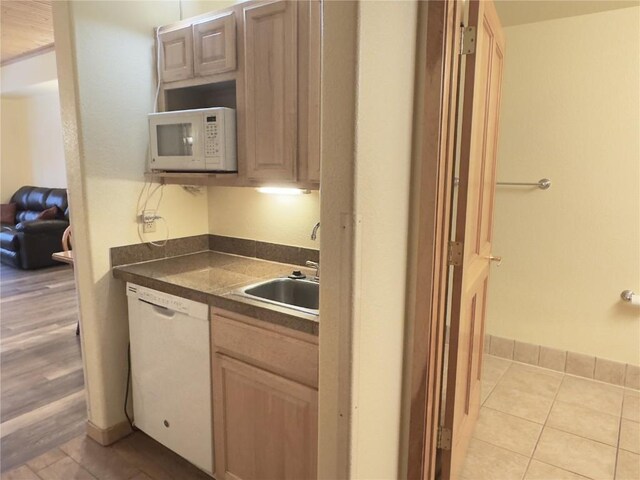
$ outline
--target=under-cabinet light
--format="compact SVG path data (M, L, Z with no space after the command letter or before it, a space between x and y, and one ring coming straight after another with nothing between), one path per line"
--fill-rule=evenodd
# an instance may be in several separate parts
M276 195L296 195L307 194L311 191L297 188L273 187L261 187L256 189L261 193Z

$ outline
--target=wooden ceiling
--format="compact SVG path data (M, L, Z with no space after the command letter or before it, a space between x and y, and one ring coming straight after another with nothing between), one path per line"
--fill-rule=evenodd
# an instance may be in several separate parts
M24 0L20 1L10 0L0 0L0 6L1 10L0 15L1 45L0 62L4 64L45 51L51 50L54 42L52 12L52 0Z

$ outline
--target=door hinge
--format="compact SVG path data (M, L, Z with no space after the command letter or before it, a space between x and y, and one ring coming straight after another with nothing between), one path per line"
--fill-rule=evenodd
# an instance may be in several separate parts
M437 444L437 448L441 450L451 450L452 437L452 433L451 429L440 426L438 427Z
M463 242L458 242L450 241L448 249L448 264L452 266L458 266L462 265L463 255Z
M464 55L474 54L476 47L476 27L470 26L468 27L461 27L461 54Z

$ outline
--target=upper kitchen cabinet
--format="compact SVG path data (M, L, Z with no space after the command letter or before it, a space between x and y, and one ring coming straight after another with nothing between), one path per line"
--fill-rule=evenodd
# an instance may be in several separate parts
M161 76L162 82L172 82L191 79L195 77L204 77L236 70L236 23L235 14L232 10L221 15L198 17L196 22L180 22L183 26L166 30L160 29L158 34L161 64Z
M221 16L193 24L193 37L195 58L194 63L195 75L204 76L236 70L236 20L233 12L229 12Z
M244 30L244 86L246 165L248 179L255 183L267 183L292 184L307 188L316 188L320 181L320 107L321 43L321 0L311 0L298 2L281 0L269 3L254 3L246 5L243 10Z
M244 82L246 153L247 174L250 180L296 182L298 98L297 89L298 40L297 35L297 2L281 0L275 2L248 6L243 9L244 19L245 77Z
M298 68L299 74L298 95L299 101L298 124L299 138L298 161L299 167L298 180L312 184L320 184L320 111L321 91L320 87L321 73L321 0L312 0L298 3L299 35Z
M161 56L161 82L158 100L158 111L184 110L213 107L236 108L238 173L233 175L201 174L207 184L251 187L277 185L317 190L320 183L320 121L322 18L322 0L255 0L238 3L224 10L206 14L160 28L158 37Z
M190 26L158 33L158 37L160 52L162 81L169 82L188 79L193 77L193 38Z

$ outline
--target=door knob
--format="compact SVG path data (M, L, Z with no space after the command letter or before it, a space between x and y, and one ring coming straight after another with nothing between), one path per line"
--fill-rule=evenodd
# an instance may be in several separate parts
M496 266L500 266L502 262L502 257L500 256L488 255L490 256L486 257L489 261L494 262L496 262Z

